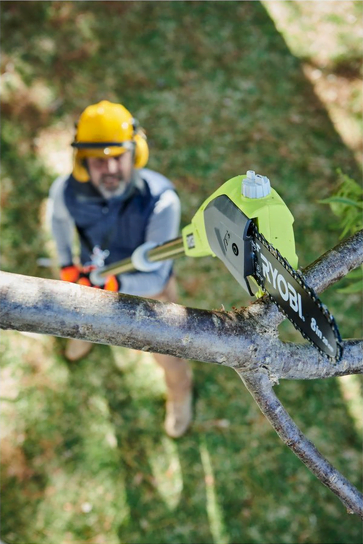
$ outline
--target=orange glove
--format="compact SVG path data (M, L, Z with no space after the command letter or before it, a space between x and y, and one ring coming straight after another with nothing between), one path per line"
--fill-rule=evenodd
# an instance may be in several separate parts
M120 282L117 278L116 276L109 276L106 280L104 286L99 286L95 285L92 283L87 275L81 272L81 275L79 279L76 283L81 285L90 286L95 287L93 288L103 289L109 291L118 292L120 288Z
M62 281L66 281L75 283L79 280L80 274L80 268L77 266L72 264L62 267L60 271L60 278Z
M62 268L60 272L60 280L76 283L80 285L89 286L96 288L100 288L108 291L117 292L120 290L121 283L116 276L108 276L105 283L102 287L94 285L90 280L89 275L93 268L93 266L85 267L81 268L77 266L72 264L73 265L68 265Z
M106 278L106 281L104 286L104 290L110 291L117 292L120 290L121 284L120 280L115 276L110 276Z
M76 283L80 285L88 286L92 286L94 287L87 276L83 276L83 274L78 280Z
M89 278L90 273L95 269L94 265L90 265L88 266L84 266L84 267L80 269L80 272L78 280L76 282L77 284L91 287L100 288L100 287L93 284L92 283Z

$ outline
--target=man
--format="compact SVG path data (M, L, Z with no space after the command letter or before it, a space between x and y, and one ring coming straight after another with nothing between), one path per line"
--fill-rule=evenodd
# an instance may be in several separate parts
M51 186L49 211L61 269L61 279L91 286L89 272L98 255L103 255L105 265L130 257L134 250L145 242L163 243L177 236L180 222L180 203L170 181L160 174L144 168L147 162L149 153L145 136L128 110L119 104L102 101L86 108L79 118L75 140L72 145L75 149L74 164L72 174L58 179ZM192 415L191 372L186 361L171 356L154 354L156 361L164 369L167 391L165 430L170 437L180 437L190 425ZM133 272L107 278L103 289L174 302L176 298L176 286L172 271L172 261L164 261L157 269L150 272ZM68 342L65 355L68 359L74 361L84 357L92 347L91 343L71 338ZM81 266L76 266L73 254L73 234L76 230L79 238Z

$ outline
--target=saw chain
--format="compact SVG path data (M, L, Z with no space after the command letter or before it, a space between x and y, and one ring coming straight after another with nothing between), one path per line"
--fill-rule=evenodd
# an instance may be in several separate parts
M270 299L301 334L308 341L323 355L327 355L331 361L338 361L342 358L343 349L341 337L335 319L312 288L308 285L300 272L292 268L288 261L266 239L258 230L253 221L249 228L251 233L254 267L253 277L258 285L267 295ZM285 270L288 275L280 276L282 270ZM281 276L283 280L278 281Z

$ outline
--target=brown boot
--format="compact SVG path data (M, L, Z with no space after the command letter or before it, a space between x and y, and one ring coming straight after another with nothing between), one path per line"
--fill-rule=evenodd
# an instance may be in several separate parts
M76 361L86 356L91 350L93 346L93 343L87 341L76 339L69 339L67 343L65 353L65 357L70 361Z
M158 354L154 354L155 361L164 369L167 389L166 416L164 427L167 434L173 438L177 438L181 436L186 432L190 425L192 420L192 373L187 361L168 355ZM158 295L150 298L162 301L177 302L177 284L174 276L172 276L162 292Z
M167 434L173 438L177 438L181 436L186 432L190 425L192 420L192 392L190 389L181 400L177 400L168 399L166 403L166 417L164 426Z

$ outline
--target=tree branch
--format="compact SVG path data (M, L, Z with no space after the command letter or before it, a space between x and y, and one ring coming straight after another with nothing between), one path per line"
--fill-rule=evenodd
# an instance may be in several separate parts
M258 405L262 412L269 421L281 439L297 456L317 478L335 494L336 494L346 507L349 513L354 513L358 515L363 519L363 495L341 474L324 458L316 448L303 434L288 414L279 400L274 393L272 389L271 383L266 373L252 373L240 373L240 377Z
M307 267L302 271L307 282L317 293L321 293L330 286L343 278L351 271L363 263L363 230L360 230L348 239L343 241L332 249L328 251Z
M276 382L280 379L288 379L290 380L303 379L307 380L328 378L363 373L363 363L362 359L363 347L363 340L351 340L343 341L343 358L337 363L333 363L319 353L313 346L306 343L302 344L284 343L277 340L275 344L279 344L278 350L270 352L270 358L265 361L265 366L268 370L272 382Z
M117 294L60 281L42 279L0 272L0 328L11 329L86 340L99 343L122 346L147 351L170 354L179 357L231 366L242 372L267 368L273 381L280 379L309 379L311 374L313 378L322 378L363 372L360 349L362 342L344 342L344 357L339 364L333 365L310 345L285 343L278 340L277 331L262 327L251 310L254 305L237 313L200 310L127 295Z

